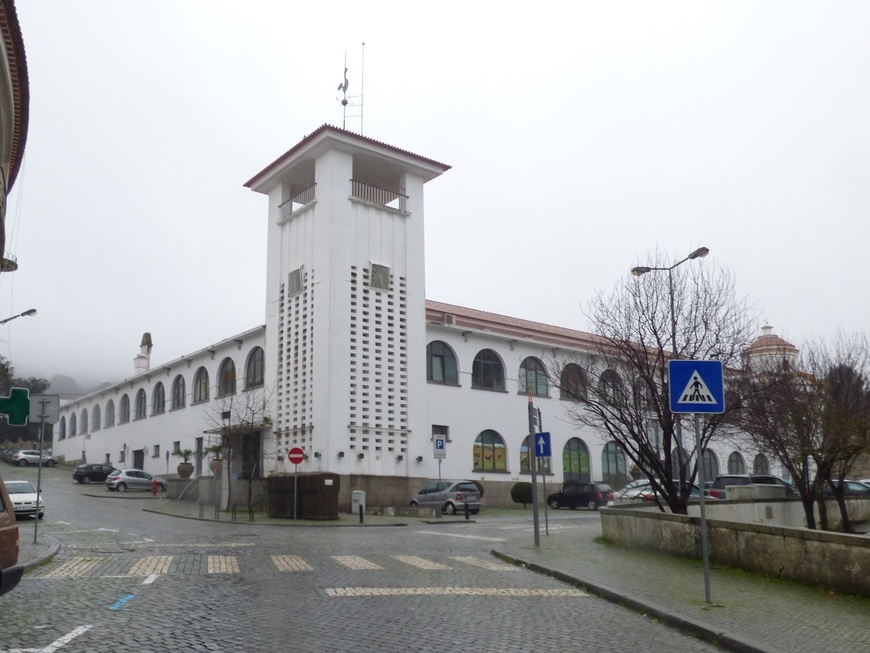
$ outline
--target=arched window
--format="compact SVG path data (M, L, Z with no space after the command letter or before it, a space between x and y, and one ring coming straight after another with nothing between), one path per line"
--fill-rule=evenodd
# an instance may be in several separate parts
M616 486L628 478L626 459L624 453L618 443L611 441L606 444L602 452L602 478L604 482Z
M719 464L714 452L705 449L703 452L703 473L705 482L710 481L712 482L719 474Z
M135 402L135 419L138 420L146 418L147 402L147 397L144 389L139 389L137 392Z
M564 482L574 481L579 482L591 482L591 476L589 452L588 448L579 437L570 438L563 449L563 472Z
M193 398L193 402L196 403L207 401L209 398L209 383L208 372L204 367L200 367L197 371L194 379Z
M179 374L176 377L173 382L172 388L171 405L172 410L184 407L186 399L185 388L185 381L183 376Z
M93 408L92 415L93 424L92 425L92 431L100 431L102 426L101 417L101 409L99 404L95 404Z
M155 386L152 395L152 415L161 414L165 412L165 392L163 382L158 382Z
M526 436L523 441L520 448L520 473L531 474L530 461L530 454L534 457L534 448L530 453L529 447L529 440L530 436ZM550 457L538 457L536 460L536 473L551 474L551 461Z
M533 357L527 357L521 364L518 375L518 392L523 395L530 393L537 396L548 396L549 392L547 374L541 361Z
M81 416L81 431L84 435L89 432L89 426L88 413L87 409L83 409Z
M635 406L638 410L645 410L653 405L653 394L646 380L642 376L635 379L632 387Z
M221 397L231 395L236 392L236 375L235 366L233 360L228 357L223 360L219 368L218 377L218 396Z
M112 428L115 424L115 405L113 399L108 399L106 406L106 419L105 417L106 428Z
M260 347L255 347L249 354L246 364L245 373L245 378L246 388L258 387L264 385L264 350Z
M485 430L478 435L475 441L473 449L473 469L476 471L507 471L507 461L506 450L503 438L495 430Z
M603 371L599 381L599 392L603 402L612 405L623 405L625 398L625 394L622 381L618 373L611 369Z
M730 454L728 460L728 474L745 474L745 464L743 458L740 453L735 451Z
M61 440L66 439L67 433L66 435L66 430L67 424L65 416L61 416L59 423L59 439Z
M456 357L453 351L446 343L439 341L434 341L427 345L427 381L435 383L458 385L458 373Z
M757 454L754 459L753 466L753 473L760 475L770 475L770 466L768 460L764 454Z
M122 424L128 423L130 420L130 400L128 395L124 394L121 399L119 408L120 412L119 419L119 423Z
M70 414L69 425L69 437L75 437L77 433L77 417L74 412Z
M571 363L563 368L560 377L560 398L567 400L586 400L588 395L588 381L585 373L579 365Z
M472 373L472 388L503 391L505 389L504 368L500 358L495 352L489 349L484 349L477 354L473 362Z

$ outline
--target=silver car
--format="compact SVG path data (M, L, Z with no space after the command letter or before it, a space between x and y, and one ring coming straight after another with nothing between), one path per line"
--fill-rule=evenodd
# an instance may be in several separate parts
M166 480L162 478L153 476L141 470L131 469L122 470L114 469L107 477L105 482L108 490L116 490L119 492L123 492L127 490L133 490L152 491L153 487L153 482L156 481L156 486L158 491L165 491L167 484Z
M20 449L11 454L9 462L12 464L16 464L23 467L29 465L37 465L40 460L40 453L38 450ZM42 464L46 466L52 466L56 464L55 458L43 452L42 455Z
M470 514L478 514L481 507L481 495L478 486L470 480L442 480L431 483L412 496L410 502L411 506L431 507L436 508L440 506L442 511L448 515L452 515L458 512L464 512L467 503Z

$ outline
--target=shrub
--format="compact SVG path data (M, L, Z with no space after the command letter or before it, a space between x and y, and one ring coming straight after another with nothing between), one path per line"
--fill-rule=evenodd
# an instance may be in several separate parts
M522 503L525 509L527 505L532 503L532 486L530 482L516 482L511 489L511 497L514 503Z

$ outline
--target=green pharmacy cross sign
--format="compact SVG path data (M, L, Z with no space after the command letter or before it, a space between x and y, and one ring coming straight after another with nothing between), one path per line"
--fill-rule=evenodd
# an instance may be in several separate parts
M23 426L27 424L30 411L30 405L29 390L25 388L11 388L10 393L8 397L0 397L0 415L6 415L10 425L17 426Z

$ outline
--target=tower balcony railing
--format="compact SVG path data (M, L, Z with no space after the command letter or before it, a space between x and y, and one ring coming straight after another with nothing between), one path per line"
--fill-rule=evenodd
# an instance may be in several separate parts
M367 202L378 205L405 213L407 204L408 196L392 191L351 179L352 187L352 197Z
M5 252L0 259L0 272L10 272L14 271L18 269L18 264L17 257L9 252Z
M316 196L315 194L316 184L312 185L298 193L279 205L281 212L281 218L286 219L295 212L312 202Z

